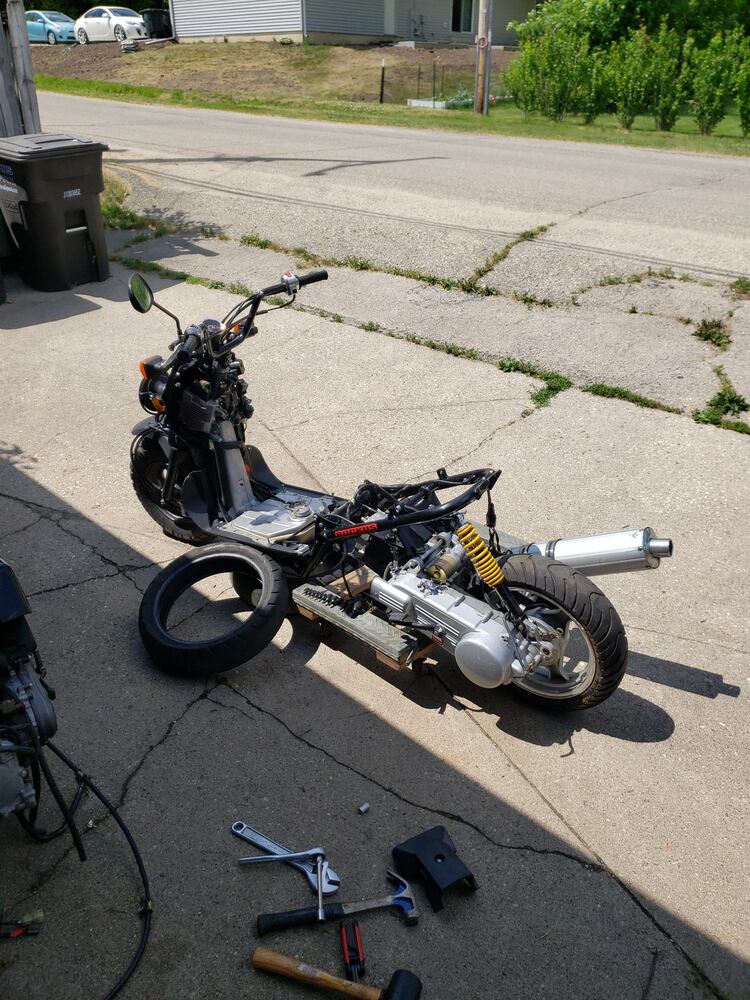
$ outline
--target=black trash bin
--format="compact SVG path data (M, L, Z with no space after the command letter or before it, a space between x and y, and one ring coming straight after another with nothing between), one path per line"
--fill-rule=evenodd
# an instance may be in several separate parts
M0 139L0 211L13 238L20 275L26 283L37 290L60 291L88 282L107 280L110 272L99 195L103 189L102 154L109 147L98 142L67 135L39 133Z
M172 30L170 16L168 11L160 9L145 9L141 11L141 15L144 19L147 33L150 38L169 38L172 34Z

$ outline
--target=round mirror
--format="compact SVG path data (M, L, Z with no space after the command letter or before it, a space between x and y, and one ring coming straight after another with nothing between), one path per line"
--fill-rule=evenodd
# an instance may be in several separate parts
M151 308L154 302L153 292L145 280L141 275L136 273L130 278L129 285L129 299L132 306L135 310L141 313L147 313Z

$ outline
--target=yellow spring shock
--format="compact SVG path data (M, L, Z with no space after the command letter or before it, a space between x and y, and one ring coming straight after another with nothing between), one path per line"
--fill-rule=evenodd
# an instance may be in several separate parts
M466 521L457 532L458 538L482 580L489 586L497 586L503 581L504 577L502 569L473 525Z

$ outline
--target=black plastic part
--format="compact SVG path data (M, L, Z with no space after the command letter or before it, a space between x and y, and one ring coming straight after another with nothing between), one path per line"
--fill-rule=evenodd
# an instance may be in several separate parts
M5 623L22 618L31 612L31 607L13 569L0 558L0 623Z
M437 826L404 842L393 849L392 854L397 870L407 878L419 880L423 883L429 901L434 911L437 912L444 907L443 892L463 882L472 891L477 891L479 887L472 873L458 857L455 845L444 826Z
M318 910L316 906L289 911L267 914L260 914L257 919L257 927L258 935L262 936L269 933L290 928L314 925L318 922ZM343 918L345 914L343 904L327 904L323 908L326 921Z
M388 985L381 995L381 1000L418 1000L421 996L423 985L420 979L414 974L407 970L397 970L391 978Z
M102 153L108 149L106 145L67 135L39 133L0 139L0 173L3 178L2 197L19 250L18 258L21 277L30 287L44 291L61 291L86 282L107 280L110 273L99 195L103 188Z

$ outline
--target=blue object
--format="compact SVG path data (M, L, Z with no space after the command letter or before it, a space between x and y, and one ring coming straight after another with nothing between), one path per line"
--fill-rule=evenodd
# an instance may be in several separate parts
M48 44L69 43L75 43L74 20L67 15L54 11L33 10L26 12L26 24L30 42L40 42Z

